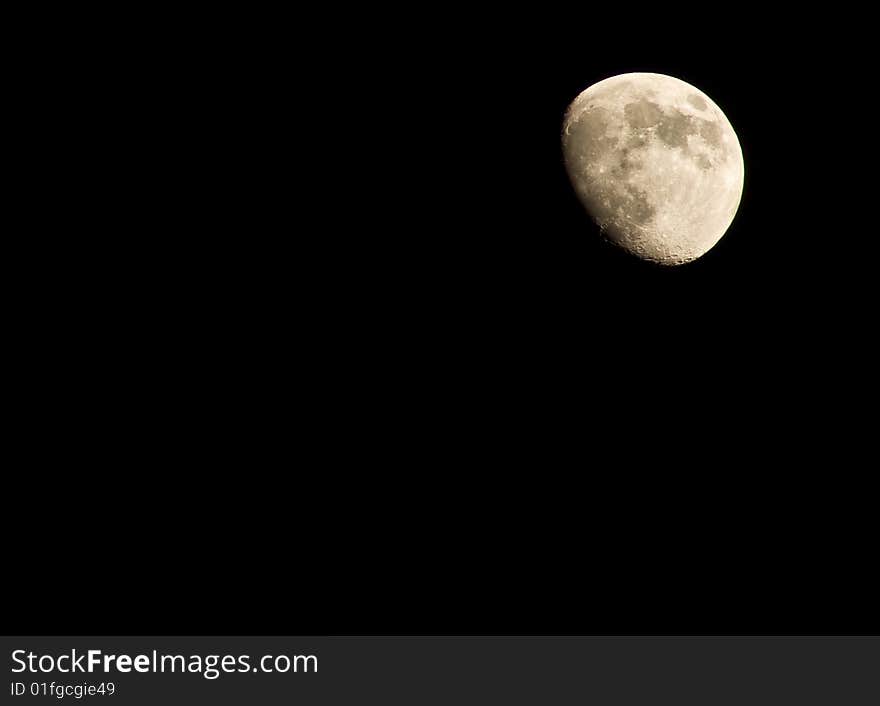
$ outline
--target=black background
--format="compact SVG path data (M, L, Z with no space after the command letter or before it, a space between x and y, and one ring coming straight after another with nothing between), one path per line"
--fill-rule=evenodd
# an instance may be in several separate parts
M11 224L10 270L15 388L9 435L19 445L7 471L9 631L28 633L788 633L876 631L869 563L873 318L871 126L861 71L868 52L855 14L772 18L762 9L628 6L605 12L567 8L340 10L330 17L213 11L143 15L47 16L23 22L14 72L22 87L15 141L27 158L14 187L22 217ZM743 201L728 235L698 262L672 269L641 263L604 244L569 188L558 142L563 111L581 89L627 70L667 73L694 84L720 104L740 137L747 171Z

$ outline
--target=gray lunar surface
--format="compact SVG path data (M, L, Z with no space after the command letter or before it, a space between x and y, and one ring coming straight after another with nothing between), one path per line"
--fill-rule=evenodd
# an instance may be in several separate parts
M609 240L639 258L667 265L683 264L701 257L719 241L732 222L740 202L744 180L744 163L739 141L724 113L708 96L686 82L663 74L633 73L611 77L587 88L571 103L564 118L562 140L565 165L578 198Z

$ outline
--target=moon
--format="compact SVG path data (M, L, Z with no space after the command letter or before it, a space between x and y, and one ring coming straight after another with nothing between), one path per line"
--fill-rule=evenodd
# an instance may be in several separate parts
M703 92L678 78L656 73L628 73L607 78L587 88L575 98L565 113L562 134L564 162L573 187L582 205L610 241L639 258L665 265L680 265L701 257L719 241L734 219L744 188L744 164L741 146L729 121L719 107Z

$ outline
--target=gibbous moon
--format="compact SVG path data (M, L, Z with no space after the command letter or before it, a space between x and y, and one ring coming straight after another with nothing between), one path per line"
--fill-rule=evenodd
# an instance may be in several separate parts
M575 98L565 113L562 138L565 167L580 201L608 239L636 257L666 265L677 265L695 260L712 248L729 228L741 200L744 178L744 164L741 148L733 128L719 107L704 93L684 81L662 74L630 73L612 77L592 85Z

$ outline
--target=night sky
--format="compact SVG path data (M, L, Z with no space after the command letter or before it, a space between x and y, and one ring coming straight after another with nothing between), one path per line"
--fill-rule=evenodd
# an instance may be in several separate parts
M18 557L47 569L20 592L34 598L95 557L107 571L83 573L65 604L41 603L48 631L107 632L611 632L864 632L867 602L867 472L872 466L875 307L873 178L862 175L877 147L866 85L858 75L869 45L854 37L857 16L777 18L743 6L653 11L629 6L607 13L553 9L340 10L334 18L197 15L144 18L73 18L91 29L78 34L42 20L21 63L32 98L34 173L20 178L31 216L13 261L31 386L16 421L36 467L62 472L35 516L44 527L105 528L120 545L73 544L65 554L24 548ZM631 71L666 73L699 87L721 107L737 132L745 157L745 190L735 221L719 244L693 264L672 269L639 261L603 242L569 186L559 145L563 111L579 92L605 77ZM106 593L127 598L111 611Z

